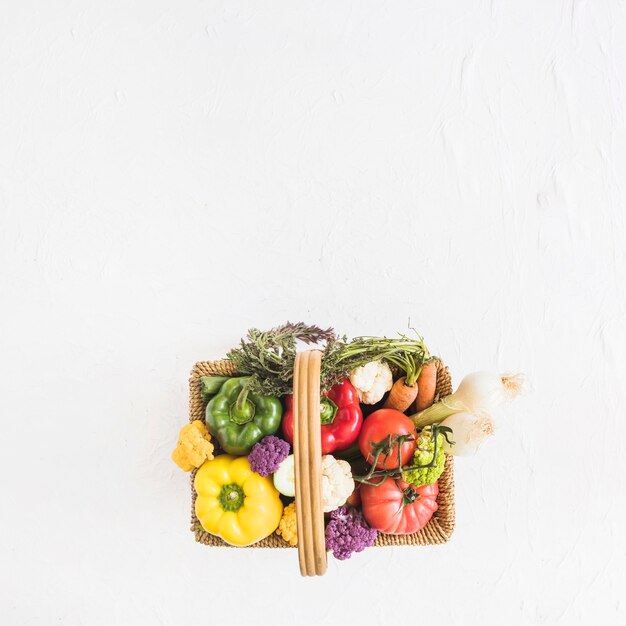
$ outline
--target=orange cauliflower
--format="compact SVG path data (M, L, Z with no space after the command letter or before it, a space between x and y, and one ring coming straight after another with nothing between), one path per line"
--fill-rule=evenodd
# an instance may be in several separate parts
M297 545L297 528L296 517L295 502L293 502L284 508L282 517L277 528L276 533L282 536L284 540L293 546Z
M204 423L200 420L196 420L182 427L180 431L177 445L172 454L172 459L179 467L185 471L189 471L200 466L207 460L212 460L214 447L210 440L211 438Z

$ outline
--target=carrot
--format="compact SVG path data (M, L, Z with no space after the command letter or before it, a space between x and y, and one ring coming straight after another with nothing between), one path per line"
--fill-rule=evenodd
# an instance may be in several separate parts
M424 365L418 379L418 391L415 403L415 410L420 411L429 407L433 404L435 396L437 375L437 360Z
M403 376L395 382L384 404L384 408L396 409L402 412L406 411L414 401L418 393L418 386L416 382L412 386L406 385L406 377Z

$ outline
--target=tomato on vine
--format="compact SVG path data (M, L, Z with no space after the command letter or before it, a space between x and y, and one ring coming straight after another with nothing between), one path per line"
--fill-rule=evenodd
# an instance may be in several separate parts
M358 440L359 448L364 458L372 465L376 462L376 467L382 469L395 469L410 462L416 449L416 436L415 427L410 418L400 411L393 409L379 409L365 419Z

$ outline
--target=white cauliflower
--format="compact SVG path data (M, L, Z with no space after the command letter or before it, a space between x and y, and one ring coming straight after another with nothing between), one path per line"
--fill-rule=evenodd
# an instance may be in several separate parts
M393 377L391 369L387 363L379 360L370 362L365 365L355 368L350 375L350 381L357 391L360 401L366 404L374 404L381 400L385 393L391 389L393 385Z
M331 455L324 455L322 458L322 504L324 512L331 512L343 505L354 490L355 484L352 477L351 468L348 462L336 459Z
M336 459L331 455L324 455L321 462L322 478L322 504L324 512L331 512L343 505L354 490L355 486L349 463L343 460ZM274 476L274 484L277 490L285 496L295 497L295 468L294 457L292 453L282 462Z

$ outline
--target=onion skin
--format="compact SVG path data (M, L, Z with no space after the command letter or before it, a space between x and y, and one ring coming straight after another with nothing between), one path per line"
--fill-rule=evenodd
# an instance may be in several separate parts
M506 402L514 398L520 393L523 382L523 375L519 374L513 375L500 375L489 372L479 371L465 376L453 396L461 404L465 405L466 409L475 412L483 412L490 414Z
M459 412L445 419L441 424L452 429L452 434L450 438L453 442L453 446L444 440L444 452L457 456L472 456L476 454L483 443L488 437L494 434L494 423L490 416L477 416L467 412Z

